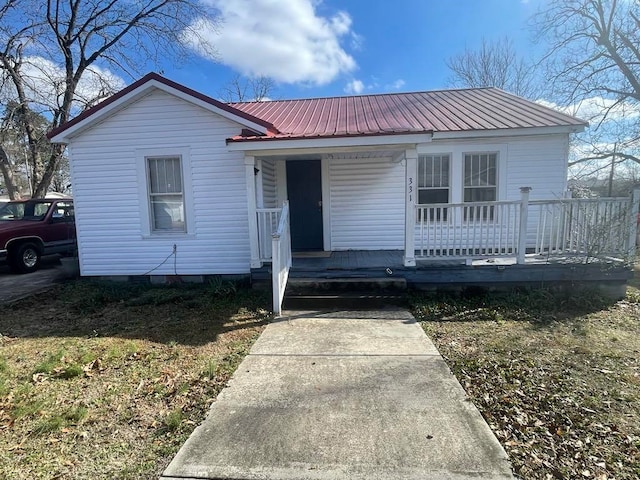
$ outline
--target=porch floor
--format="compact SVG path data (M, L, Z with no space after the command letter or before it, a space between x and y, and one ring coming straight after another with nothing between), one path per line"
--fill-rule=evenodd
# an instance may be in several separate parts
M354 269L399 268L405 268L403 264L403 256L404 252L400 250L351 250L347 251L338 251L330 252L330 256L326 257L313 257L297 258L295 252L292 261L292 269L296 271L319 270L350 270Z
M633 277L633 271L619 259L603 259L596 262L584 263L584 257L526 255L525 264L517 264L516 257L477 258L470 261L462 258L418 260L416 267L405 267L403 261L404 250L353 250L332 252L328 255L293 257L289 279L352 279L391 278L404 279L410 287L418 289L456 289L472 286L507 288L515 287L564 285L568 287L582 285L616 290L614 295L623 294L627 280ZM266 264L258 269L252 269L252 282L271 282L271 264Z
M441 267L462 266L509 266L518 264L515 256L505 257L478 257L468 261L464 258L458 257L430 259L416 259L417 267L404 267L404 250L350 250L328 252L326 256L310 256L296 257L295 252L292 261L292 271L343 270L372 269L389 268L393 270L417 269ZM529 254L525 258L525 265L569 265L584 264L584 257L572 256L549 256ZM621 264L622 260L614 258L597 259L589 263Z

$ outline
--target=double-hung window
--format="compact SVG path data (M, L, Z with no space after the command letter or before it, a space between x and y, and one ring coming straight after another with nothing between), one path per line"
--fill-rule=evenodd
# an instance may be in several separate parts
M497 153L466 153L464 156L464 181L463 188L464 202L491 202L497 200ZM466 217L470 219L484 219L493 218L493 206L481 206L483 207L465 209L467 212Z
M435 155L420 155L418 159L418 204L422 205L445 204L449 203L450 193L450 154L437 154ZM446 208L434 206L428 209L429 213L429 218L431 221L440 220L445 221L447 218L447 212Z
M148 176L148 189L152 232L186 232L181 156L155 156L145 157Z

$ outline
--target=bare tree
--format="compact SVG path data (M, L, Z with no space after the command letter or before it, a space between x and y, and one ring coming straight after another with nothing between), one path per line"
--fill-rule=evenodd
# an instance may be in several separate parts
M206 8L197 0L5 0L0 5L0 93L4 99L16 100L23 117L27 118L29 110L45 114L54 128L66 122L79 112L112 93L118 86L117 75L138 75L142 66L169 58L181 58L190 53L189 45L204 49L210 48L200 37L194 22L203 19L213 22L212 10ZM53 145L44 157L38 147L41 136L33 124L25 122L24 130L35 198L45 196L63 158L64 146ZM8 186L14 180L4 175L5 182ZM0 167L5 174L2 162L4 156L0 153Z
M467 88L488 87L497 87L523 97L533 99L537 98L540 91L535 64L518 55L511 40L507 38L495 41L489 41L483 38L480 46L476 49L466 48L463 52L448 59L446 63L452 74L449 80L450 86Z
M275 86L273 79L265 76L253 77L244 77L237 75L221 88L219 95L222 100L229 103L237 102L258 101L258 102L268 100L273 93Z
M636 0L631 1L603 0L552 0L534 19L539 38L548 44L548 51L545 59L553 95L559 104L570 106L581 116L591 122L591 128L582 139L592 146L575 163L586 162L600 168L603 162L612 166L621 161L640 162L640 3Z
M33 190L34 186L30 172L29 157L28 153L31 148L29 138L36 139L35 148L40 157L50 155L52 146L46 138L46 134L50 127L49 121L42 115L32 111L28 106L25 108L14 100L10 100L6 103L0 122L0 165L8 194L13 199L21 197L27 190L30 194ZM31 137L26 137L25 132L28 125L30 129ZM6 181L7 177L11 181Z

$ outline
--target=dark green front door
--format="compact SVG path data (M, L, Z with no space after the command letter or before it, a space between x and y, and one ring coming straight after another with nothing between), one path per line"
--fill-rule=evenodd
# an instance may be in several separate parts
M322 189L321 180L321 160L293 160L286 163L287 181L287 190L290 209L291 240L293 251L300 251L323 250Z

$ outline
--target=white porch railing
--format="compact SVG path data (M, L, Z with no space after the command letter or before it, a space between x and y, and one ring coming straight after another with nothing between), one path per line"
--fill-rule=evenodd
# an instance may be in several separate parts
M518 263L524 263L526 253L550 256L577 256L588 262L596 258L613 257L629 261L635 256L636 217L640 200L640 190L635 190L631 198L562 199L529 201L529 189L523 188L521 200L504 202L487 202L452 204L416 205L416 259L435 259L504 256L517 258Z
M274 314L278 317L281 313L282 305L290 269L292 264L291 243L289 217L289 209L288 202L284 201L276 231L272 235L272 253L271 257L272 265L273 305Z
M477 255L485 256L504 255L515 255L518 247L518 237L520 201L510 201L508 202L489 202L416 206L417 236L416 246L417 258L436 257L467 257Z
M272 253L272 235L278 227L282 208L256 208L258 229L258 239L259 257L262 262L271 261Z
M625 257L629 249L630 232L636 220L630 200L626 198L597 198L595 199L566 199L551 201L533 201L529 203L530 215L536 222L535 242L534 253L546 255L579 255L588 258L607 256Z

